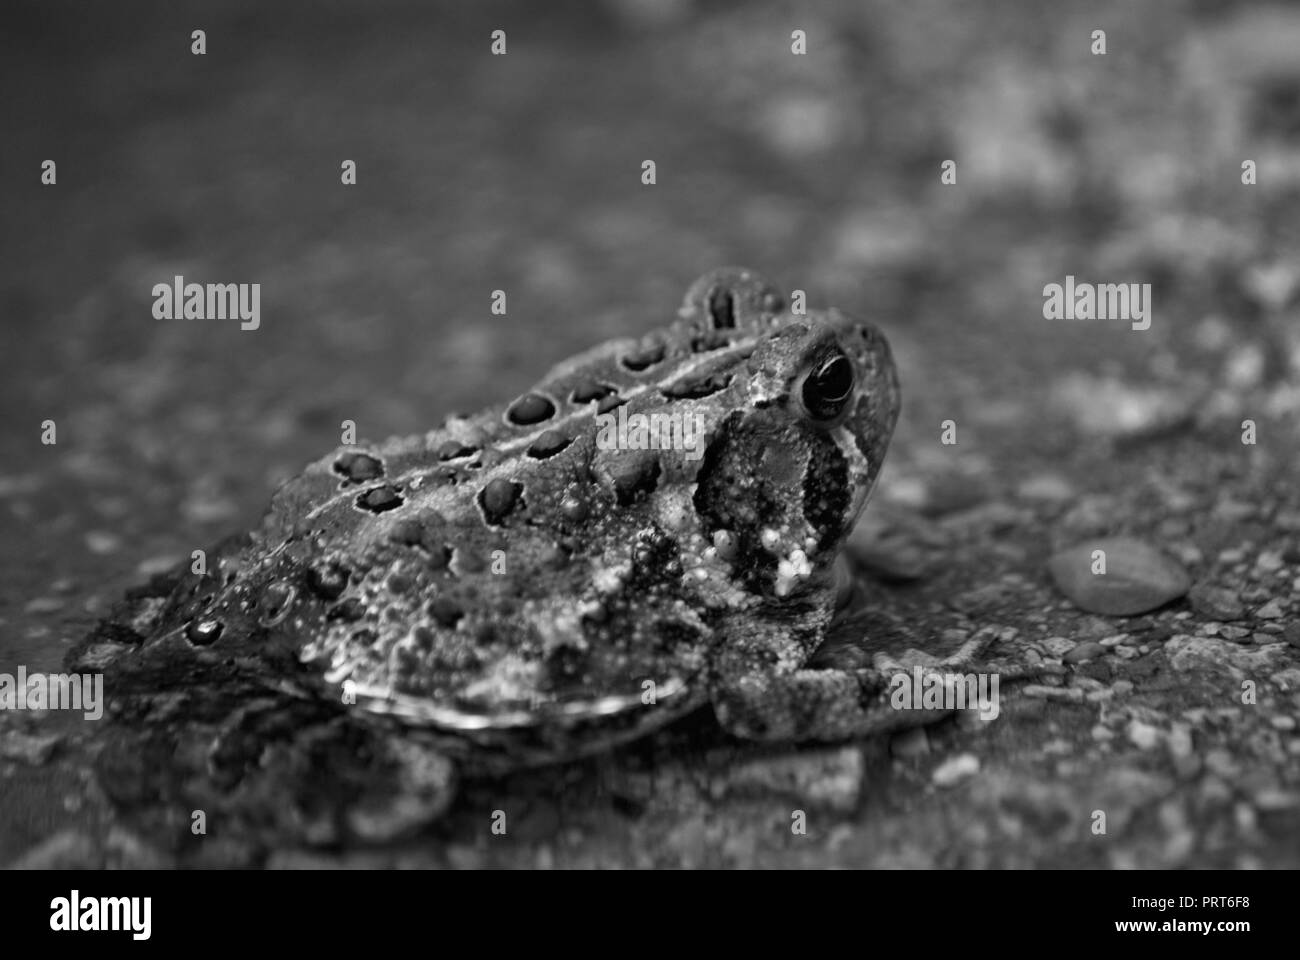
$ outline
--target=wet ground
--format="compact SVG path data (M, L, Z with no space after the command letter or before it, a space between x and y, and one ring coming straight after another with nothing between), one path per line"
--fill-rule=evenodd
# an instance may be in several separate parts
M0 670L51 670L123 590L258 517L275 485L336 444L345 418L369 438L410 433L521 390L553 363L595 342L665 322L693 277L720 263L742 263L885 327L900 365L905 411L857 548L863 597L843 643L949 653L981 628L998 631L997 656L1046 668L1039 682L1006 688L997 721L951 720L918 733L832 748L762 749L728 741L705 715L604 759L469 786L445 820L400 850L255 850L208 842L178 858L199 863L486 865L1293 866L1300 864L1300 492L1295 484L1300 381L1300 13L1227 3L985 4L976 19L949 3L656 4L437 4L277 4L273 19L253 5L6 5L1 318L6 376L0 379ZM173 855L114 820L84 769L84 725L64 715L0 714L0 863L169 863ZM1192 589L1135 560L1133 589L1163 606L1125 618L1051 576L1049 557L1113 534L1137 539L1170 559ZM262 283L262 324L153 319L151 286L174 277ZM1043 286L1066 279L1152 283L1152 322L1044 319ZM507 838L490 834L491 810L513 811ZM507 31L507 56L489 55L492 30ZM57 185L40 185L41 161L57 160ZM806 30L808 55L791 55L791 30ZM342 160L357 161L357 185L340 185ZM207 54L189 53L193 29L207 30ZM495 289L509 291L507 316L489 310ZM657 162L657 184L640 182L645 159Z

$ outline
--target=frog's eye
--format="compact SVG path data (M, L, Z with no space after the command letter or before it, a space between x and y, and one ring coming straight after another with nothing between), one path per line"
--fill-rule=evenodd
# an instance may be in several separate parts
M829 420L835 418L843 410L853 391L854 375L852 364L843 353L837 352L818 362L805 377L800 392L803 407L812 418L818 420Z

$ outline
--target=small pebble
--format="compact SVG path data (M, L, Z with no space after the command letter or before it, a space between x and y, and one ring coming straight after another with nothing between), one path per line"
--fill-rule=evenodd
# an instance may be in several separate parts
M113 534L101 531L90 531L85 534L84 538L87 548L93 553L100 555L112 553L118 550L121 544L120 539Z
M1281 618L1285 615L1279 602L1275 599L1266 604L1255 611L1255 618L1268 620Z
M1256 561L1256 567L1261 570L1267 572L1274 572L1280 569L1283 565L1283 559L1280 553L1271 551L1261 552Z
M1192 754L1193 743L1189 725L1176 723L1171 726L1167 740L1167 744L1171 754L1176 758L1188 757Z
M42 614L53 613L63 609L65 605L64 601L57 598L47 597L37 597L28 602L24 607L24 613L29 614Z
M1235 780L1241 770L1227 750L1220 748L1216 748L1207 752L1204 758L1206 767L1225 780Z
M1053 687L1036 684L1026 685L1022 692L1024 696L1061 702L1080 703L1084 701L1084 690L1077 688L1067 688Z
M1078 607L1088 612L1112 616L1130 616L1156 609L1186 594L1191 586L1191 580L1183 566L1147 542L1129 537L1112 537L1083 542L1053 555L1048 563L1049 572L1058 589ZM1104 572L1095 572L1098 562L1093 555L1105 556Z
M1198 585L1189 591L1188 598L1192 608L1203 615L1219 621L1231 621L1240 619L1244 616L1245 608L1235 592L1225 588L1207 585Z
M0 757L26 763L33 766L39 766L47 762L56 747L63 739L61 734L27 734L20 731L11 731L0 737Z
M1087 641L1074 646L1063 654L1063 662L1071 664L1083 663L1100 657L1106 652L1106 648L1099 643L1092 641Z
M980 770L980 760L973 754L965 753L949 759L936 767L932 774L932 780L938 787L950 787L975 774Z
M1041 642L1044 648L1052 655L1060 658L1078 646L1075 642L1063 637L1057 636L1044 638Z
M160 555L143 560L137 566L136 570L139 575L146 578L169 572L181 562L182 557L174 554L170 555Z
M1151 725L1135 719L1130 722L1127 732L1131 742L1140 749L1147 750L1159 745L1161 733L1159 729Z
M1273 811L1288 810L1300 805L1300 795L1278 788L1266 788L1257 792L1253 798L1255 806L1264 811Z

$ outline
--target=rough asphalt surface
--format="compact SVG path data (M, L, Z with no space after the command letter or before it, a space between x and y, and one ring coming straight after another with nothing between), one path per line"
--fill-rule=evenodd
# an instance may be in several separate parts
M1037 682L1005 687L995 722L965 716L895 738L830 747L762 748L728 740L706 714L600 759L466 786L449 814L415 840L388 848L276 848L215 834L168 846L120 821L86 764L95 726L64 714L0 712L0 864L21 865L873 866L1300 867L1300 143L1300 12L1219 2L988 4L976 19L936 0L821 4L814 15L775 4L502 5L430 13L424 4L277 4L273 19L255 5L5 5L4 226L0 249L0 410L0 672L52 670L123 591L229 532L254 525L276 484L334 445L344 418L370 437L410 433L523 389L552 363L600 340L663 323L689 281L711 266L739 262L882 325L899 360L905 408L882 481L855 544L859 603L830 656L853 660L885 647L947 655L980 630L997 631L996 656L1045 667ZM153 320L151 285L174 275L261 282L263 325ZM1153 322L1044 320L1042 287L1065 279L1152 283ZM1093 591L1070 550L1111 537L1143 613L1124 617ZM40 186L40 161L58 159L58 185ZM509 290L508 316L490 314L493 289ZM190 30L207 30L208 54L189 54ZM494 809L511 811L507 836L490 833ZM359 165L355 188L338 183L343 158ZM809 54L790 54L791 30L807 31ZM488 55L496 28L509 35L506 57ZM658 184L640 184L642 160L657 161ZM43 420L57 422L57 445L40 443ZM1093 30L1106 30L1106 55L1091 53ZM1256 162L1257 183L1242 184L1242 161ZM946 159L956 160L956 184L939 179Z

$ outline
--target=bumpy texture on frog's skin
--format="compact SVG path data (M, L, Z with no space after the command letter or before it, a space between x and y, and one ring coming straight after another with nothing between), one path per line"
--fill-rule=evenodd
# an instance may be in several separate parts
M166 728L180 731L198 690L243 689L238 706L227 696L202 700L206 721L219 727L207 767L229 746L241 758L227 780L267 767L266 741L280 744L291 758L302 733L369 717L390 732L373 759L391 764L402 790L442 797L451 783L441 755L496 767L567 759L631 738L709 702L728 731L760 739L836 739L871 733L909 721L888 708L886 687L875 673L803 669L825 636L836 606L831 567L878 475L899 410L899 390L888 346L877 329L833 310L792 317L776 289L750 271L725 268L692 284L675 322L640 339L614 340L569 359L519 398L419 436L340 448L280 489L259 531L218 551L206 576L182 575L139 597L74 653L73 663L107 668L126 698L122 713L155 724L162 696ZM597 414L619 414L624 411L702 426L693 449L603 449ZM413 744L433 745L415 761Z

